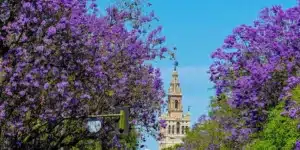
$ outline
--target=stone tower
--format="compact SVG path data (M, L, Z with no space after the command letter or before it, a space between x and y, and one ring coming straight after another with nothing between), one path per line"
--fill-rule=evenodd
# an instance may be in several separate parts
M175 67L172 74L172 78L168 92L168 112L160 116L160 119L166 120L167 125L166 128L160 128L160 132L163 136L163 137L159 142L159 150L178 144L182 143L182 139L185 135L187 130L190 126L190 116L189 112L185 114L183 112L182 98L182 94L178 77L178 73L175 65Z

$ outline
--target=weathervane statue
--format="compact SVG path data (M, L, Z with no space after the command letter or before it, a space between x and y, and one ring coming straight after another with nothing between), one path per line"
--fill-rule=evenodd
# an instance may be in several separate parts
M178 66L178 61L175 61L174 64L174 70L175 72Z

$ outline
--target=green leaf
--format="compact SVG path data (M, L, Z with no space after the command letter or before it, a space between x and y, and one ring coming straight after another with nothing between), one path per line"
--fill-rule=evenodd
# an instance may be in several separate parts
M105 93L109 96L113 96L114 95L114 91L112 90L110 90Z
M23 143L26 143L31 136L32 135L29 135L25 137L23 141Z

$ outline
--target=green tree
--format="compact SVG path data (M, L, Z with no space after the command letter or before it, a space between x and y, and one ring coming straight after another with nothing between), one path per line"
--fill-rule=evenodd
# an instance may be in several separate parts
M169 147L161 149L163 150L176 150L182 147L182 144L177 144L176 145Z
M268 120L262 131L255 135L254 134L253 140L248 146L247 144L247 149L251 150L254 149L260 150L269 149L275 149L273 150L280 149L293 149L294 146L296 141L300 138L300 133L298 128L297 130L297 126L299 123L299 121L290 118L285 116L282 116L281 113L283 111L284 107L284 103L280 103L277 107L272 110L269 115Z
M268 120L264 127L262 131L258 133L253 135L253 141L249 144L247 145L247 149L251 150L252 149L264 150L265 149L287 149L289 150L294 148L296 142L300 137L300 133L298 128L299 120L295 119L282 115L283 110L284 111L285 104L286 103L282 102L280 104L276 106L273 110L271 110L268 116ZM300 86L297 86L292 92L292 100L296 101L299 105L300 99Z
M231 117L235 117L236 114L234 109L230 108L228 104L227 103L227 99L225 95L221 95L218 97L212 97L211 100L210 109L208 118L204 117L200 118L197 124L195 124L193 128L187 132L187 134L185 138L184 139L184 143L183 147L187 149L194 149L201 150L209 148L217 148L226 149L227 145L225 143L225 137L230 134L224 130L224 124L221 124L221 119L225 119Z
M200 150L205 149L211 146L212 145L221 145L222 139L223 138L225 134L224 133L220 127L220 125L217 121L213 120L208 120L201 124L199 124L190 131L187 132L187 135L185 139L184 140L186 144L191 146L192 149L196 149Z

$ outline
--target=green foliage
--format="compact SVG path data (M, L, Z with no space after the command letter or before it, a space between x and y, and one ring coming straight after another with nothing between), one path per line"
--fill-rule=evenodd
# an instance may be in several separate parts
M175 145L167 148L161 149L164 150L176 150L181 147L183 146L181 144L177 144Z
M284 107L284 103L282 102L272 110L270 112L267 123L265 125L263 131L262 131L256 135L258 136L246 147L250 150L255 149L261 150L268 149L272 150L273 149L293 149L295 143L298 138L300 138L300 133L298 129L297 128L299 121L290 118L285 116L282 116L281 113L283 111Z
M218 97L211 97L210 111L209 114L210 117L214 116L215 117L238 117L237 114L237 110L234 109L229 106L227 102L227 98L225 94L223 94Z
M196 149L203 150L208 148L210 144L219 145L221 149L226 149L226 147L224 143L223 143L225 136L229 133L226 133L223 129L222 124L219 123L217 119L219 117L230 117L236 115L235 110L231 109L227 103L226 99L227 100L225 95L222 95L216 98L212 98L210 108L209 117L217 117L216 120L204 120L196 125L189 131L188 131L186 136L184 139L184 144L192 147L192 149Z
M248 150L279 150L277 149L289 150L293 149L297 140L300 139L300 133L298 128L299 120L290 118L286 116L280 115L284 110L285 102L283 101L273 108L269 108L268 118L263 126L263 130L257 133L252 134L248 144L244 146L235 144L225 140L225 137L230 133L226 133L223 129L224 121L222 122L219 121L220 118L224 119L229 118L240 118L238 110L231 108L227 103L227 99L225 95L222 95L218 97L212 98L210 108L209 116L215 118L212 120L206 120L197 124L192 130L188 132L184 140L184 145L193 147L191 149L203 150L208 148L212 144L218 145L220 149L224 150L229 149L233 147L240 149L241 148ZM300 86L297 86L292 92L292 100L294 100L300 105Z
M217 121L213 120L208 120L201 124L199 124L190 131L188 131L186 137L184 138L184 142L188 145L192 145L193 148L200 149L204 149L208 148L210 144L220 145L224 145L222 144L222 140L225 136L225 132L220 128L220 124Z
M77 145L84 145L84 149L87 150L102 150L101 143L98 141L90 139L91 140L84 140L80 141ZM80 146L75 146L70 150L80 150L80 148L79 148Z
M138 136L138 132L136 130L132 130L129 134L130 135L124 136L122 137L120 141L123 145L126 145L127 149L133 150L137 149L138 141L139 143L138 138L139 138Z
M292 89L292 99L295 100L299 105L300 103L300 86L299 84L296 88L295 87L293 91Z
M269 141L265 140L254 140L252 144L246 146L246 150L256 149L257 150L277 150L276 147L277 146L271 145L273 144Z

